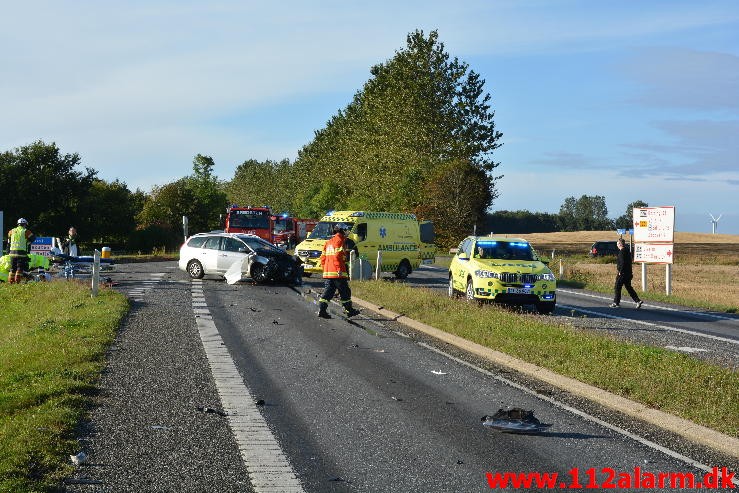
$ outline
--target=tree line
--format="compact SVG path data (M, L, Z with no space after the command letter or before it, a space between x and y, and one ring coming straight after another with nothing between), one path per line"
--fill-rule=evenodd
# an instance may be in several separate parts
M388 60L370 68L371 76L346 107L338 111L299 153L295 162L247 159L237 167L231 180L219 180L213 173L214 162L210 156L198 154L193 159L191 174L146 192L129 190L124 182L101 180L94 169L78 170L82 162L78 154L63 154L54 143L37 142L0 154L0 187L6 224L20 217L28 218L36 235L63 236L70 225L77 227L83 244L105 244L130 251L177 247L182 240L182 216L188 216L190 233L222 228L222 216L228 204L270 205L275 212L288 212L298 217L319 218L330 209L404 211L434 221L438 245L449 246L474 230L525 233L532 229L549 230L613 229L614 222L608 219L603 196L568 197L556 215L524 211L487 213L499 193L498 163L492 158L503 134L496 129L490 94L484 91L485 81L464 62L448 55L435 30L427 35L418 30L407 35L406 46Z

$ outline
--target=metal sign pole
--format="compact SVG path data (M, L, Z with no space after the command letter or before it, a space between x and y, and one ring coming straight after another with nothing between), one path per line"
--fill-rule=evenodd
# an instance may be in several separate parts
M92 278L92 297L96 297L98 293L99 286L100 268L100 262L101 252L95 248L94 253L93 261Z
M647 288L647 263L642 263L641 266L641 288L643 292L646 292Z
M672 281L672 264L666 264L666 293L668 296L671 295L672 291L671 287Z

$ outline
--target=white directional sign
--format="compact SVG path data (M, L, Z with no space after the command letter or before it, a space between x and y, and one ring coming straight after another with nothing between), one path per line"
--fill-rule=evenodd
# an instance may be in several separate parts
M634 262L643 263L672 264L674 256L674 244L658 243L636 243L634 251Z
M634 208L633 212L634 242L655 242L674 243L675 210L674 206L656 207Z
M51 250L53 246L53 237L37 237L34 241L30 246L29 253L38 254L46 256L51 256Z

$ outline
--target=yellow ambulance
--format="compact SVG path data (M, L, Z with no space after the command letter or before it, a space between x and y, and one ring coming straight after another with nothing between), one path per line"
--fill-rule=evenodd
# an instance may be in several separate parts
M333 234L334 225L339 225L347 229L347 243L350 248L355 246L358 256L367 260L375 271L379 251L381 255L381 272L393 272L398 279L405 278L422 264L434 263L436 248L433 243L434 239L433 224L429 221L419 221L414 214L400 213L359 211L332 211L323 216L308 237L295 248L296 254L302 261L305 275L321 274L322 270L319 261L324 244Z

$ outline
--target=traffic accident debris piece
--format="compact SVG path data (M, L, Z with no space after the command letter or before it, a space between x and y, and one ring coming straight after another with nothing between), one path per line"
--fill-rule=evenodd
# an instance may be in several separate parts
M80 465L86 463L88 458L87 454L83 451L82 451L75 455L70 455L71 462L75 465Z
M533 411L525 410L521 408L513 408L508 410L500 409L492 416L485 415L481 419L484 425L500 431L512 433L530 434L541 433L551 426L551 424L544 424L534 417Z
M207 413L212 413L217 414L221 416L228 416L228 413L222 410L219 410L214 408L198 406L196 409L199 411Z

